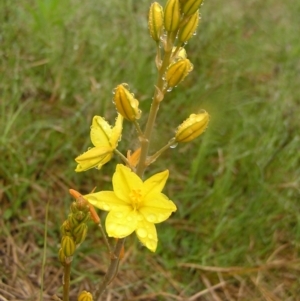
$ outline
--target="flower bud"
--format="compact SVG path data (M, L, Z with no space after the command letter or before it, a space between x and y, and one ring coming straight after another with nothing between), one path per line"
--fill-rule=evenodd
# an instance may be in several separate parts
M68 216L67 222L68 222L70 229L71 230L75 228L79 223L79 222L76 217L76 216L78 213L78 212L75 214L70 213Z
M61 234L64 235L65 235L70 232L72 227L71 226L69 220L65 220L60 228Z
M88 201L83 198L84 197L80 195L76 200L77 209L82 211L84 212L88 212L89 210L89 205Z
M203 111L202 113L196 114L191 114L188 119L185 120L178 128L175 136L176 142L188 142L195 139L196 138L200 135L206 130L209 120L209 116L207 112Z
M76 245L75 247L75 243L72 237L66 235L62 237L61 243L61 247L63 251L63 254L67 257L69 257L73 255L75 251Z
M77 205L75 201L71 203L70 207L70 211L73 213L74 213L78 212Z
M77 301L93 301L93 297L92 297L91 293L90 293L86 291L82 291L78 296L78 297Z
M199 10L197 10L190 18L188 22L181 28L178 37L178 42L182 44L188 41L192 36L194 34L199 23Z
M134 95L130 93L128 89L126 88L126 84L121 84L116 87L114 97L114 101L118 112L126 119L130 121L133 121L140 118L141 112L138 108L139 104L138 100L134 98Z
M187 59L179 59L179 60L173 63L169 66L167 71L166 74L166 80L168 87L174 87L184 80L185 77L193 70L193 66L189 60Z
M182 47L181 46L177 52L177 47L173 47L172 52L172 61L177 61L179 59L185 59L187 58L187 54L185 48ZM176 54L175 53L176 50Z
M63 248L60 248L58 253L58 257L61 264L64 266L66 262L65 263L66 257L62 249Z
M203 0L189 0L185 1L182 1L181 5L182 11L185 15L185 16L189 16L193 14L199 9L201 4L202 4Z
M150 34L154 41L159 42L163 29L163 9L161 5L159 3L155 2L151 4L149 12L148 23Z
M77 244L81 244L85 239L87 234L88 226L84 223L80 223L73 231L73 235L75 239L75 243Z
M168 0L165 7L164 20L164 24L166 31L171 32L175 31L177 30L179 26L180 20L181 15L180 10L179 0Z

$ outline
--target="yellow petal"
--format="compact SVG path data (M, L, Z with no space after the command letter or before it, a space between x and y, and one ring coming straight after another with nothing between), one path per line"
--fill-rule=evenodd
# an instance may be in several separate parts
M90 137L92 142L94 146L107 146L107 147L111 146L109 140L112 134L112 129L108 122L104 120L105 119L99 116L94 116L92 123L90 134Z
M111 147L94 147L89 150L76 158L75 159L75 160L78 164L76 169L74 170L77 172L81 172L96 167L99 169L105 164L112 158L112 151Z
M121 209L121 210L109 212L106 219L106 231L108 235L108 236L118 238L123 238L129 235L135 231L137 226L137 220L138 222L137 214L135 211L128 209L127 211Z
M144 220L139 221L135 232L139 239L142 243L144 245L150 250L153 252L155 252L157 247L157 242L158 242L156 229L154 224L152 223L150 223L143 219Z
M114 148L116 148L119 140L120 140L122 131L123 120L123 116L119 114L116 120L115 126L113 128L111 132L111 136L109 140L110 141L110 145Z
M113 176L112 182L113 182L114 191L117 197L125 201L130 202L129 195L130 195L132 190L137 190L142 188L143 183L141 179L133 172L129 168L124 165L121 164L117 164L116 171Z
M164 187L169 175L169 171L167 170L164 171L159 173L158 173L152 176L144 182L143 191L143 195L146 196L149 192L154 193L160 193Z
M115 193L112 191L100 191L100 192L88 194L84 196L85 199L94 206L100 209L105 211L118 210L118 209L127 211L129 207L130 208L127 203L120 199L116 197Z
M143 202L143 206L139 207L139 212L143 215L146 220L151 223L159 223L164 221L169 218L169 217L173 211L174 212L177 210L176 205L163 194L161 193L149 193L146 197Z

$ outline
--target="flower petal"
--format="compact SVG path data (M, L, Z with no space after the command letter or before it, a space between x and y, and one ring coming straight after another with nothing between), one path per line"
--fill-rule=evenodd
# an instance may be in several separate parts
M149 193L143 201L143 206L139 207L139 212L143 215L146 220L151 223L159 223L164 221L169 218L169 217L173 211L174 213L177 209L174 203L165 196L164 194L160 193Z
M118 114L115 125L112 129L111 134L109 141L111 146L115 149L117 146L121 136L122 131L123 117L122 115Z
M130 209L132 207L125 202L117 197L113 191L100 191L100 192L88 194L84 196L85 199L94 206L102 210L106 211L117 210L122 211L122 210L126 211Z
M90 136L92 142L94 146L104 146L111 147L109 140L112 134L112 129L111 127L105 119L99 116L94 116L91 127Z
M85 171L91 168L96 167L99 169L105 164L112 158L112 151L111 147L103 147L97 146L99 147L94 147L89 150L81 155L75 158L75 160L78 164L77 168L75 170L76 172L80 172Z
M140 221L139 221L135 232L139 239L142 243L144 245L150 250L153 252L155 252L157 247L157 241L158 243L156 228L154 224L152 223L150 223L144 219Z
M141 179L133 172L132 173L131 169L121 164L117 164L116 171L113 176L113 179L112 179L114 191L117 197L124 200L125 201L130 202L132 201L128 198L130 194L133 189L135 190L142 189L143 183Z
M108 236L118 238L123 238L129 235L135 231L137 226L138 219L137 218L137 213L130 208L127 207L127 211L125 208L125 210L121 208L120 209L111 211L107 216L106 221L106 231L108 235Z
M163 171L154 175L148 179L144 182L143 191L143 195L146 196L149 192L153 193L158 192L156 193L160 193L164 187L169 175L169 171L167 170Z

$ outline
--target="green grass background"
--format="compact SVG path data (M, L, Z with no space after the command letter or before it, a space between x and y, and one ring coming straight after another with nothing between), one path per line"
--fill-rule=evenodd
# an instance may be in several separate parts
M165 291L176 294L180 287L188 297L205 287L198 270L179 267L179 263L193 263L210 266L253 266L265 263L275 250L283 260L298 260L300 233L300 179L299 129L300 103L300 55L299 28L300 2L291 0L241 1L233 0L225 2L211 0L205 2L201 10L202 19L197 34L185 47L195 69L181 85L168 94L161 107L153 137L152 152L161 147L172 137L176 128L188 115L205 108L211 115L210 126L204 135L191 143L182 145L165 153L148 171L147 176L167 168L170 170L170 178L164 192L176 203L178 210L167 223L158 225L159 245L157 253L152 255L132 237L125 244L131 255L121 268L124 277L129 278L135 269L140 280L125 288L135 296L148 292ZM25 271L40 265L46 202L50 202L48 226L48 265L60 266L56 261L59 238L59 226L66 217L71 198L68 194L69 187L86 193L96 186L100 189L108 189L117 157L100 171L94 170L78 174L74 172L75 166L74 158L91 146L89 128L93 115L102 115L113 124L116 115L112 100L112 89L122 82L128 83L138 99L143 112L141 126L145 124L157 75L154 63L155 46L149 35L147 27L147 12L151 1L121 1L35 0L14 2L6 0L0 2L0 60L0 129L0 191L2 227L0 231L2 241L13 234L17 245L23 245L28 236L37 247L34 252L23 256ZM84 260L84 255L101 259L100 236L91 224L88 240L79 250L80 260ZM99 275L88 265L81 271L78 257L74 263L74 282L87 278L94 284ZM299 291L299 268L292 272L293 277L280 300L297 300ZM137 146L134 128L126 123L120 148L124 152ZM150 264L157 261L167 274L161 272ZM263 300L254 292L251 298L242 300ZM278 279L285 279L285 274L277 271ZM212 285L216 279L216 275L209 275ZM3 280L10 282L3 271ZM170 284L170 278L178 284ZM271 282L268 288L276 287Z

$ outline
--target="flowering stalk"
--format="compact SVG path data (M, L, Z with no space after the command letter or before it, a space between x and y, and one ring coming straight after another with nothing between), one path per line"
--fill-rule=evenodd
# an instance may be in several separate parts
M152 252L156 251L158 240L156 224L164 221L169 218L171 214L177 210L176 206L162 191L170 173L167 169L144 180L144 173L147 167L157 160L161 154L178 143L186 143L192 141L204 132L209 122L209 115L204 111L197 114L192 114L178 127L174 137L169 140L164 147L149 156L149 149L154 126L159 108L167 92L174 88L184 80L192 70L193 66L187 56L184 46L193 35L199 23L199 7L203 0L168 0L164 9L156 1L151 5L148 18L148 22L150 34L156 45L156 55L155 62L158 72L151 106L145 128L141 129L139 122L142 113L139 107L139 102L131 92L127 84L123 83L115 87L113 99L118 115L113 127L102 116L95 116L92 122L90 136L93 147L75 159L78 164L75 171L82 172L94 168L99 169L116 155L120 157L124 164L117 164L112 180L113 191L93 192L84 196L73 190L69 190L76 200L70 207L71 212L61 228L62 235L61 248L59 252L59 259L65 269L64 288L64 301L68 301L70 273L70 266L75 249L84 241L87 231L86 221L91 218L99 227L110 256L110 264L104 277L94 292L94 297L97 301L117 274L120 260L124 251L125 238L134 232L142 244ZM117 148L122 136L123 121L131 123L135 127L140 145L133 153L129 149L126 157ZM108 212L105 222L106 234L94 207ZM93 297L91 293L82 290L78 297L78 301L92 301ZM116 239L114 247L109 244L108 237L112 237Z

